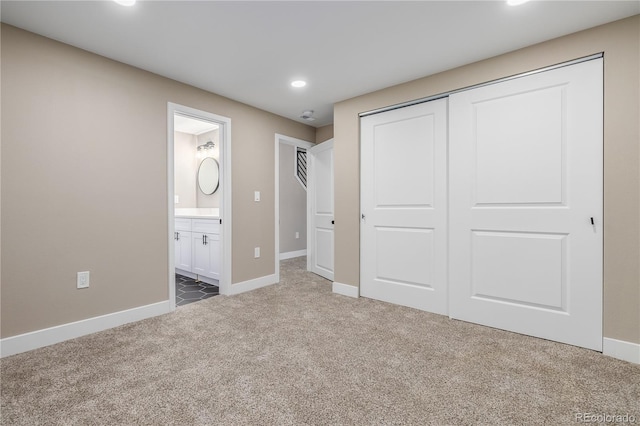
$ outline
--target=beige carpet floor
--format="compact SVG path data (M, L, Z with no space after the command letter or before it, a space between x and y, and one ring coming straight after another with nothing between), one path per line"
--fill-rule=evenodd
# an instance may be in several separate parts
M330 282L304 271L304 258L283 261L280 284L232 297L220 296L178 308L176 312L0 360L2 425L295 425L299 424L338 425L578 424L576 414L631 415L640 424L640 367L592 351L453 320L440 316L363 298L355 299L332 294Z

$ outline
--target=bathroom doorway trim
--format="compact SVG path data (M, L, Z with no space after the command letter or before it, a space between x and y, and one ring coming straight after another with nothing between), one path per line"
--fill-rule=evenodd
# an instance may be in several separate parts
M225 295L230 294L231 287L232 247L232 224L231 159L231 119L223 116L174 103L168 101L167 118L167 142L168 222L168 264L169 286L169 299L173 310L175 310L175 249L173 239L175 228L175 208L174 155L174 116L177 114L200 120L214 123L220 125L220 160L222 172L220 176L220 187L222 191L220 199L221 224L222 258L219 285L220 294Z

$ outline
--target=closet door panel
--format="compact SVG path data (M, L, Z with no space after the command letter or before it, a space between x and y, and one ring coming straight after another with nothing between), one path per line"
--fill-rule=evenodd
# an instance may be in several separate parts
M360 295L440 314L447 314L447 149L446 132L447 100L442 99L426 103L365 117L361 121L361 205L362 211L361 234L361 282Z
M602 149L602 60L598 59L453 94L450 98L450 314L454 318L598 350L602 350Z

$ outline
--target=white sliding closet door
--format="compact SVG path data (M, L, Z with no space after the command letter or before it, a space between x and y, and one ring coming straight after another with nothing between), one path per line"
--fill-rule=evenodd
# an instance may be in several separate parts
M361 283L360 292L362 296L442 314L447 314L447 134L447 99L442 99L361 118L361 208L363 217L361 223Z
M602 350L603 128L603 61L598 59L457 93L450 96L450 315L454 318L598 350Z

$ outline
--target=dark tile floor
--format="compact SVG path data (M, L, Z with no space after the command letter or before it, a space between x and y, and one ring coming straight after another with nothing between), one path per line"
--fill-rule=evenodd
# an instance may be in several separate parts
M176 274L176 306L181 306L209 298L219 294L219 287L202 282L197 282L193 279L182 275Z

